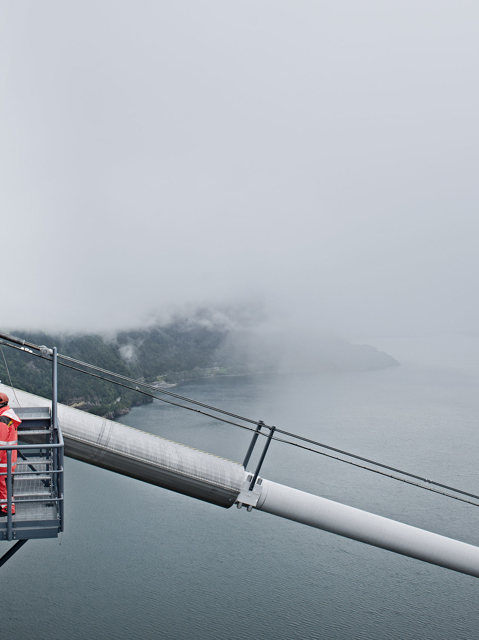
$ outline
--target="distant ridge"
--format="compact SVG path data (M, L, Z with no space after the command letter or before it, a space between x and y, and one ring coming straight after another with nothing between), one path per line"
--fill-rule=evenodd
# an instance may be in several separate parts
M260 331L253 328L242 329L220 322L206 322L204 309L199 317L178 317L166 325L118 332L113 338L94 334L80 334L72 335L15 331L9 332L36 344L56 346L61 353L124 375L155 383L160 387L193 379L225 375L240 375L265 372L306 371L342 372L381 369L400 365L394 358L368 345L355 345L334 336L326 336L310 338L271 331ZM132 406L152 402L151 398L109 383L60 367L59 376L59 401L110 418L128 413ZM51 396L50 373L49 365L36 357L3 347L3 352L7 360L14 387L46 397ZM8 378L3 359L0 358L0 380L8 385Z

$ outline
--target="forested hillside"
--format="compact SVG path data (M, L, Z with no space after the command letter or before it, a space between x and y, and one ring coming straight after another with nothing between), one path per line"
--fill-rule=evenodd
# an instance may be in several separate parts
M200 326L188 327L179 321L166 326L120 333L113 338L106 338L99 335L77 335L73 336L57 335L35 332L10 332L32 343L51 347L56 346L60 353L130 377L161 383L176 382L185 378L206 375L213 371L215 354L224 337L224 331L207 329ZM148 397L59 365L59 401L101 415L112 417L126 413L133 406L152 401ZM3 353L6 359L13 385L18 388L45 397L51 397L51 365L35 356L3 346ZM9 381L4 360L0 357L0 380L6 385Z
M166 325L120 332L110 337L91 334L79 335L48 334L37 332L10 332L32 343L57 348L60 353L126 376L163 386L201 377L279 371L327 371L331 372L376 369L398 365L392 357L366 345L353 345L336 337L300 343L290 342L286 347L284 335L276 339L248 330L231 330L222 325L183 318L178 318ZM59 401L110 418L126 413L135 405L151 402L150 397L61 366L59 370ZM2 351L9 369L13 386L44 397L51 397L51 365L35 356L3 346ZM3 384L10 384L3 356L0 360L0 379Z

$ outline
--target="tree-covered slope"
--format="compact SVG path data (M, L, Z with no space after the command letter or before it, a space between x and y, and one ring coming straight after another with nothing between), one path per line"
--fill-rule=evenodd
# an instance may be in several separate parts
M178 320L166 326L118 333L113 339L91 334L70 336L33 332L11 332L29 342L50 347L56 346L60 353L123 375L152 382L177 382L183 379L208 374L213 371L215 354L224 337L224 331L196 326L191 327ZM132 406L152 401L146 396L59 365L58 393L60 402L82 408L91 412L112 417L126 413ZM51 365L34 355L3 347L3 351L13 384L17 388L45 397L51 397ZM0 357L0 381L10 384L4 360Z
M308 338L257 331L250 328L245 330L226 328L226 324L206 322L201 318L178 318L166 325L120 332L110 337L91 334L77 335L50 334L38 332L13 332L29 342L50 347L56 346L60 353L126 376L161 385L208 376L255 373L267 371L345 371L379 369L399 364L390 356L366 345L354 345L334 337ZM133 406L152 401L149 397L88 375L59 366L59 401L101 415L112 417L126 413ZM2 350L8 366L13 386L44 397L51 397L51 365L34 355L10 349L4 346ZM4 359L0 358L0 381L10 384Z

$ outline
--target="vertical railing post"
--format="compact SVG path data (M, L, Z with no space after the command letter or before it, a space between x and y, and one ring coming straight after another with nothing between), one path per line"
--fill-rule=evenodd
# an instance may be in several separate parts
M60 519L60 531L64 532L64 450L62 446L59 450L59 475L59 487L58 496L60 499L59 505Z
M58 398L57 391L57 350L54 346L52 354L52 409L51 413L52 425L52 434L51 443L57 443L57 402ZM50 449L52 460L52 467L54 472L58 470L58 449L52 448ZM57 473L52 473L52 488L56 492L58 498L58 492Z
M58 398L57 385L58 381L57 358L57 349L58 348L54 347L52 357L52 419L53 429L57 429L57 406Z
M13 491L12 482L12 450L10 449L6 451L7 455L7 540L10 541L13 539L12 514L12 495Z
M63 498L64 486L64 451L62 447L57 447L52 450L53 470L57 472L52 474L54 477L53 482L56 496L59 500L60 531L64 531L64 502ZM58 371L57 348L54 346L52 357L52 416L53 438L53 443L58 445L60 441L58 425Z

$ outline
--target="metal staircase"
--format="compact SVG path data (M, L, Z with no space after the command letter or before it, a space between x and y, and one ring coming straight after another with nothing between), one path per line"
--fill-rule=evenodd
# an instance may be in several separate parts
M42 407L15 408L15 412L22 421L18 429L18 446L4 447L7 451L7 516L0 519L0 540L20 541L0 559L0 567L30 538L55 538L64 529L64 499L63 495L64 479L64 444L60 426L57 419L57 382L56 349L51 352L53 368L53 393L52 408ZM17 448L17 462L15 471L12 471L12 452ZM12 501L15 505L15 514L10 513Z

